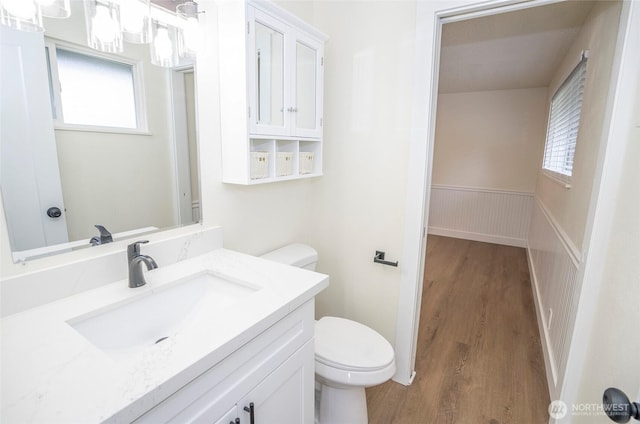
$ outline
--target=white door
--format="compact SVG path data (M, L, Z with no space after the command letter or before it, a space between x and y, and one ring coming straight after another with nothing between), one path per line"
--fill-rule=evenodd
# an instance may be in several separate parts
M43 34L17 31L2 26L0 41L1 108L0 121L0 183L11 244L14 252L67 242L68 238L53 125ZM50 208L57 208L62 214L58 217L51 217L46 213ZM55 209L49 213L56 216Z

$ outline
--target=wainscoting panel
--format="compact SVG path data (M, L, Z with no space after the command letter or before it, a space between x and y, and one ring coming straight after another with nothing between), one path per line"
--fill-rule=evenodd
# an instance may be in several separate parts
M580 289L577 278L579 266L579 254L542 204L536 200L533 208L529 240L528 256L533 288L547 371L547 378L552 396L560 390L566 367L570 343L577 307Z
M432 185L429 216L429 224L428 233L432 234L520 247L526 247L533 203L533 193L527 193L463 187Z

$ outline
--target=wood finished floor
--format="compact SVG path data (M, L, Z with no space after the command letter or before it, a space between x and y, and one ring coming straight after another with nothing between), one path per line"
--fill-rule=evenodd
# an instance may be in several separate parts
M477 424L536 424L548 423L549 398L526 257L524 249L429 235L416 362L416 378L411 386L406 387L392 381L367 389L367 395L370 424Z

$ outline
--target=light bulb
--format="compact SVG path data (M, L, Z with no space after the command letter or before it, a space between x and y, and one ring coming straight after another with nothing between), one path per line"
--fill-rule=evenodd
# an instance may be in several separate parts
M143 30L146 16L148 16L149 9L142 2L130 0L121 4L121 17L124 30L133 33L138 33Z
M190 51L196 52L195 51L199 50L201 37L199 24L197 18L188 18L184 28L184 35L185 47Z
M158 28L156 36L154 40L154 47L157 55L160 59L165 60L170 59L173 53L172 43L166 28Z
M96 7L96 13L92 20L93 33L97 39L104 43L109 43L114 41L117 35L118 29L118 24L111 18L108 7L99 3Z
M15 17L22 20L27 20L32 19L36 12L36 4L31 0L2 0L2 7L8 12Z

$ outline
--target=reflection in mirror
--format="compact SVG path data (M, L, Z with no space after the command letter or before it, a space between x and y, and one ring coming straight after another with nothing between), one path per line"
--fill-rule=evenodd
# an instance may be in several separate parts
M15 260L66 251L77 246L90 246L89 239L99 235L96 224L104 226L116 239L150 231L196 222L200 219L195 100L195 77L192 64L172 70L151 65L148 45L126 44L122 55L100 53L86 47L82 2L72 2L72 16L66 20L45 19L45 33L29 33L2 27L0 37L1 99L0 182L8 232Z
M282 126L284 119L284 38L283 34L257 21L255 27L255 49L257 69L257 77L256 86L258 102L258 124Z
M316 95L315 91L316 87L316 51L313 49L297 41L296 46L296 105L297 110L296 119L296 127L302 129L314 129L316 125Z

